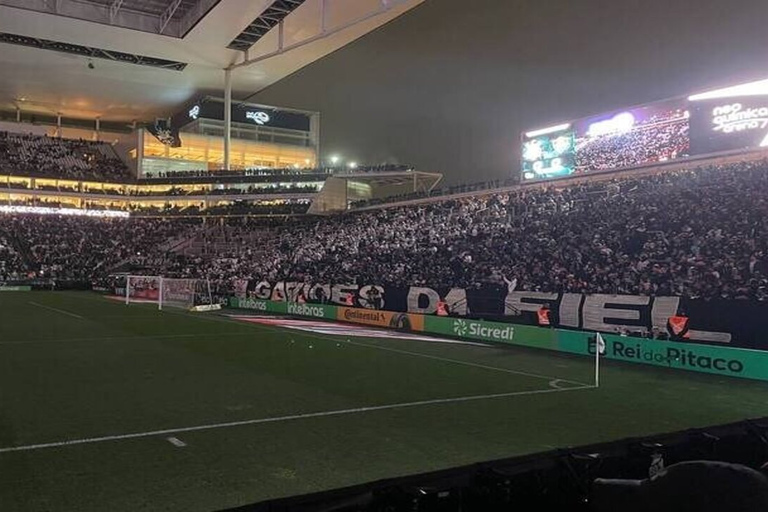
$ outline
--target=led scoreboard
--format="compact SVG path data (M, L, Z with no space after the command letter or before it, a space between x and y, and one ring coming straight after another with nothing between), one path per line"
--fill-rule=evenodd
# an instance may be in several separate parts
M557 126L524 134L523 139L522 157L523 161L523 176L525 180L555 178L569 175L574 172L575 158L575 133L569 129L570 125Z

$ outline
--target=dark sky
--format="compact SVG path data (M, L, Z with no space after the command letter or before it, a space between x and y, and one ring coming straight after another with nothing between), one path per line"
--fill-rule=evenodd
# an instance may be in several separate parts
M414 164L419 170L444 172L448 184L502 178L519 172L519 136L522 131L623 107L768 77L768 4L763 0L430 0L371 34L284 79L253 98L257 102L321 111L322 156L334 153L362 162L390 161Z

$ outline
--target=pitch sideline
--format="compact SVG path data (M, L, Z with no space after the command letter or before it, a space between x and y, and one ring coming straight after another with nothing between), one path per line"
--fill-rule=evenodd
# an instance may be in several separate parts
M435 405L514 397L519 396L545 394L572 391L586 389L595 389L594 386L585 386L566 388L551 388L540 390L532 390L451 398L435 399L375 406L371 406L310 413L296 414L284 416L199 425L142 432L53 442L0 448L0 454L7 453L29 451L96 443L161 436L166 436L186 432L204 431L211 430L306 419L336 416Z

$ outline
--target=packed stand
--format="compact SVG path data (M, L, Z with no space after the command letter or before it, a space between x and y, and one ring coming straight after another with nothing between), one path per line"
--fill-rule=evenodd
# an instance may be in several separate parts
M66 139L6 132L0 132L0 173L5 174L36 177L47 177L63 179L110 181L125 181L131 178L128 169L109 144L79 139Z
M646 177L629 176L596 182L588 181L561 188L527 188L322 218L264 219L218 219L209 221L205 230L227 230L230 241L223 248L183 257L163 249L162 240L188 232L188 225L200 226L203 220L168 219L155 226L155 219L118 221L0 216L0 234L28 241L36 265L43 265L46 272L88 279L108 269L112 263L138 253L155 255L148 259L147 273L193 277L208 277L218 281L255 279L445 287L471 287L485 283L516 283L517 289L530 291L629 294L765 300L768 296L768 236L765 219L768 215L768 161L666 172Z
M434 287L470 287L487 282L517 282L517 289L553 292L678 295L694 298L733 298L765 300L768 296L765 220L768 210L768 166L767 162L719 166L576 185L565 188L527 189L368 212L285 227L260 258L247 257L255 245L243 246L236 258L230 276L299 281L378 283L400 286L425 284ZM201 264L185 272L204 274L209 267Z
M40 215L7 215L0 215L0 248L0 257L7 267L0 274L9 280L11 274L19 275L23 274L38 279L54 279L64 281L89 281L108 272L117 265L123 262L161 266L167 251L202 228L200 221L177 219L117 219ZM9 253L16 256L8 260L3 257Z

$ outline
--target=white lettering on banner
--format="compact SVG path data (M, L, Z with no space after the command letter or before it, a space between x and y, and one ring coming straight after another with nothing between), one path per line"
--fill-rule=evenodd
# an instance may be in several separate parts
M548 303L558 311L559 326L580 328L595 331L611 332L620 327L626 327L639 332L647 332L650 327L665 331L668 318L678 312L680 297L661 297L651 298L644 296L594 294L590 295L514 291L504 297L504 316L515 317L524 312L535 313L543 304ZM286 290L290 291L288 301L294 301L299 291L303 290L307 297L315 301L317 289L323 289L327 302L344 305L348 293L355 295L359 304L370 308L365 292L374 286L384 293L387 288L377 285L366 285L361 287L354 284L330 285L277 282L274 288L285 301ZM421 314L435 314L441 295L433 288L412 286L407 290L407 312ZM483 313L470 311L466 289L453 288L441 299L448 304L451 314L455 316L466 316L472 313ZM691 330L692 339L729 343L732 338L730 333ZM273 286L266 281L260 281L249 294L253 298L269 299L273 292ZM466 324L467 333L472 327Z
M423 287L410 287L407 300L408 306L408 312L420 314L431 314L436 312L437 304L440 299L438 292L431 288ZM424 297L427 301L427 305L423 307L418 306Z
M487 327L479 322L458 319L454 320L453 331L457 336L496 341L511 341L514 336L514 326L508 326L503 328Z
M281 281L276 283L272 290L271 300L276 301L285 301L286 299L285 286L285 282Z
M346 294L351 293L356 296L359 286L354 284L349 284L343 285L333 285L331 292L331 302L339 304L346 304Z
M288 303L287 310L289 314L301 316L307 316L321 318L325 318L325 310L321 307L308 305L306 304Z
M251 120L260 125L264 125L270 121L270 116L266 112L258 111L248 111L245 115L246 118Z
M271 291L272 287L270 283L266 281L260 281L254 288L251 294L257 298L264 299L269 299L271 296Z
M195 105L189 110L188 114L190 118L194 120L198 119L200 112L200 107L199 105Z
M505 300L505 316L517 315L521 312L526 311L533 312L537 312L543 304L557 301L558 297L557 293L535 292L517 292L513 291L508 293Z
M719 131L727 134L749 130L768 128L768 106L752 108L745 108L742 103L733 103L724 105L717 106L712 109L712 117L713 131Z
M382 309L386 309L385 305L386 303L384 299L385 291L383 287L376 285L367 285L360 288L359 293L359 302L362 307L370 309ZM380 300L380 304L378 304L378 308L368 299L369 294L372 289L377 289L379 293Z
M239 307L245 309L249 309L261 311L267 311L267 302L263 300L245 299L239 302Z
M422 314L434 314L437 310L437 304L441 298L438 292L431 288L425 287L410 287L407 298L408 312ZM452 314L464 316L468 314L466 290L461 288L452 288L443 299ZM426 297L428 302L425 307L418 306L422 297Z
M293 302L296 302L303 291L304 287L304 283L298 282L285 282L285 290L286 300Z
M318 291L322 290L323 294L323 297L325 301L329 300L331 296L331 289L330 285L324 284L316 284L312 285L307 285L305 288L305 294L307 298L311 298L313 300L319 300Z
M602 332L612 332L618 327L614 322L607 324L606 319L615 319L625 326L632 326L632 329L641 332L646 332L647 328L641 324L641 308L646 315L650 312L649 304L651 298L644 296L614 295L595 294L586 296L582 310L582 322L585 329ZM675 314L676 310L670 312L669 317ZM620 305L626 307L614 307L610 305Z

